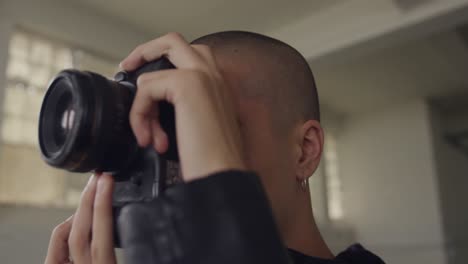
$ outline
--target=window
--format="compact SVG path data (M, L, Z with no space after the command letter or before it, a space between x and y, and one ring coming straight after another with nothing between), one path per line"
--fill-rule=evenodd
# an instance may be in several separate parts
M73 68L91 70L111 77L116 69L116 60L108 59L43 36L23 30L17 30L11 36L9 48L9 56L6 75L6 83L2 84L5 89L3 100L3 106L0 117L1 127L0 136L0 202L39 205L55 205L59 206L76 204L80 192L87 177L73 175L63 171L51 168L41 160L37 144L37 129L40 107L49 81L61 70L67 68Z
M72 53L70 49L63 47L58 47L52 43L38 38L34 38L24 33L17 32L13 35L10 42L10 46L9 59L7 69L7 80L5 93L2 123L2 142L9 144L16 144L33 146L37 146L37 133L36 128L41 101L47 87L47 83L60 69L67 68L71 68L73 64Z
M336 141L333 135L328 134L325 141L324 156L324 166L326 182L327 195L328 215L329 219L333 221L342 219L343 215L342 198L342 191L341 180L339 174L338 165L337 150Z
M310 192L313 206L314 216L319 224L323 226L329 225L330 223L334 224L343 218L342 191L342 185L339 173L339 165L337 151L337 144L334 135L330 133L326 133L322 160L319 166L309 181Z

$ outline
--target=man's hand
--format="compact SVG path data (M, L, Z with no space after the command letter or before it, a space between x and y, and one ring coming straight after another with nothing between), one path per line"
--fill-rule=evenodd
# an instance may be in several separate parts
M52 234L46 259L44 264L63 264L67 263L80 264L97 264L102 263L109 264L116 263L113 240L112 211L111 201L112 201L113 180L110 175L105 174L98 176L92 176L82 194L79 207L74 215L55 228Z
M140 76L137 83L138 89L130 114L130 122L139 144L145 146L152 144L158 152L165 152L168 147L168 139L160 124L156 107L158 101L166 100L174 105L176 113L177 138L183 178L187 182L220 171L231 169L245 169L244 159L242 155L242 144L236 116L233 107L234 100L209 47L202 45L191 45L185 41L183 37L176 33L171 33L139 46L120 64L125 71L131 71L146 63L157 59L163 56L170 60L177 69L147 73Z
M207 46L189 44L178 34L172 33L137 47L120 65L124 70L131 71L146 63L164 56L172 62L176 69L166 70L143 74L139 77L137 93L130 114L130 122L139 144L145 146L152 144L157 151L164 152L168 149L168 139L160 124L156 106L159 101L165 100L173 104L175 108L178 146L184 180L189 181L220 171L231 169L245 170L244 159L242 155L242 144L236 116L233 107L233 98L210 50ZM54 229L45 264L60 264L73 262L75 264L115 263L115 258L113 245L112 212L111 206L113 181L111 176L106 174L99 176L92 176L83 192L80 204L75 214Z

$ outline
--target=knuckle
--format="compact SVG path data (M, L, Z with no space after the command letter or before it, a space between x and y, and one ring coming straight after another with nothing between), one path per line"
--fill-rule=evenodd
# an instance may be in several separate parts
M67 223L62 223L58 225L53 229L52 234L53 237L62 238L66 236L68 228Z
M141 44L137 46L134 50L138 52L142 52L145 48L146 46L146 42L145 44Z
M137 87L140 88L146 86L151 80L151 76L149 74L145 73L145 74L140 75L137 80Z
M170 39L175 40L182 40L184 39L182 35L183 34L181 34L177 32L170 32L165 35Z

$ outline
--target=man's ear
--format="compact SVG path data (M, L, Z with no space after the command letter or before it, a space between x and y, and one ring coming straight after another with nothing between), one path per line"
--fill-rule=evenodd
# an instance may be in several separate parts
M319 122L315 120L309 120L304 123L300 129L299 136L299 146L301 150L299 158L297 162L296 175L298 181L302 181L306 179L312 175L318 167L321 157L323 151L324 139L324 135L323 130Z

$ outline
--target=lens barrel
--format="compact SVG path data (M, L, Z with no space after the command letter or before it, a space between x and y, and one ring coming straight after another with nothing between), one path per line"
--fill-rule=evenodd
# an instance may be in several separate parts
M58 74L50 84L42 104L39 121L39 144L43 158L49 165L75 172L87 172L92 170L107 171L118 171L128 164L138 149L135 138L129 124L129 114L134 95L131 87L110 80L98 74L90 72L73 70L64 70Z

